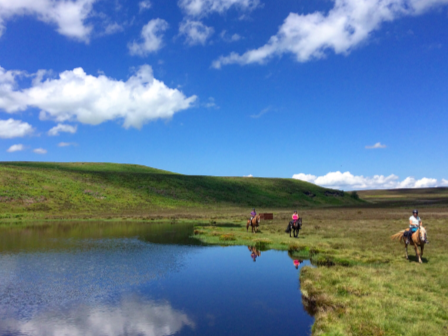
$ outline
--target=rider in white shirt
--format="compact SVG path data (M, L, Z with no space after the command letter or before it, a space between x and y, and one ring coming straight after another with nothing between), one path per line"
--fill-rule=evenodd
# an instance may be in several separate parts
M422 222L419 216L418 215L418 210L416 209L413 210L413 214L409 219L409 225L410 229L408 234L407 237L407 244L411 243L410 242L411 237L414 232L416 232L422 223ZM428 241L425 242L428 243Z

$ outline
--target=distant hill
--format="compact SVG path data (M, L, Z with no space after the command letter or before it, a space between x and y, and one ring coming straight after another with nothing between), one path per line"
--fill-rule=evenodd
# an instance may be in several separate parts
M402 189L372 190L365 190L357 191L358 195L372 205L383 206L413 206L417 207L419 205L444 205L448 204L448 187L438 187L436 188L424 188Z
M226 207L287 208L293 209L304 206L326 206L353 205L362 202L341 191L323 188L307 182L291 179L196 176L183 175L148 167L137 165L106 163L62 163L40 162L0 162L0 214L23 213L46 213L57 214L90 213L117 214L124 211L148 211L160 209Z

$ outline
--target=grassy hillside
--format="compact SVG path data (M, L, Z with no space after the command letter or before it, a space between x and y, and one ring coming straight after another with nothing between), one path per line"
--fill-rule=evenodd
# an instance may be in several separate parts
M407 189L372 190L363 190L357 192L359 196L370 204L383 207L408 206L420 207L418 206L436 205L440 206L448 204L448 187L440 187L438 188L429 188Z
M97 213L113 215L128 211L151 211L165 209L227 207L248 207L289 208L324 205L346 205L360 203L344 192L322 188L306 182L290 179L249 178L229 177L187 176L147 167L135 165L100 163L51 163L29 162L1 162L0 167L0 212L3 217L9 214L50 214Z

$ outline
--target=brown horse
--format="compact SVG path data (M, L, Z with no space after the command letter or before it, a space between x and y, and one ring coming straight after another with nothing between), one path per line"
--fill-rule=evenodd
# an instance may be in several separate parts
M252 228L252 233L256 233L258 227L260 222L260 215L256 215L252 220L247 220L247 224L246 228L247 232L250 225Z
M410 244L414 246L417 258L418 258L419 263L422 263L421 256L423 256L424 246L426 242L427 238L426 229L422 226L420 226L418 230L412 234L411 241L410 239ZM405 255L406 259L409 259L408 254L407 247L408 249L408 244L406 244L406 237L404 237L404 232L410 230L408 229L400 231L392 236L391 237L392 240L398 240L404 243L405 245ZM420 246L421 252L419 255L418 246Z

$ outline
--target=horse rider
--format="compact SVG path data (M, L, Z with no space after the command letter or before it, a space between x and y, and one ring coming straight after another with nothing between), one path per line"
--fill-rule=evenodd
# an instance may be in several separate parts
M256 208L253 208L251 214L250 213L251 218L250 216L250 221L252 224L252 219L257 215L255 209Z
M288 224L287 229L284 231L287 233L289 233L291 226L291 224L295 224L298 221L299 217L297 210L295 210L292 216L292 221L289 223Z
M409 230L407 231L405 231L406 240L406 244L409 244L411 240L412 234L415 233L422 224L422 222L419 216L418 215L418 210L416 209L413 210L413 214L409 219ZM428 243L427 239L425 243Z

